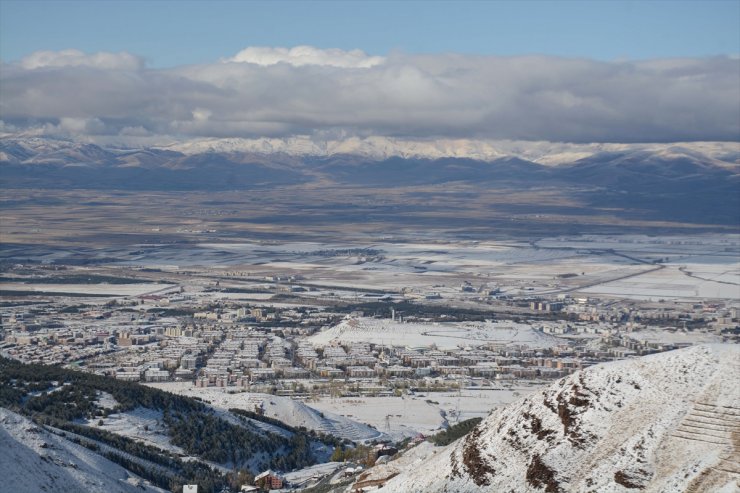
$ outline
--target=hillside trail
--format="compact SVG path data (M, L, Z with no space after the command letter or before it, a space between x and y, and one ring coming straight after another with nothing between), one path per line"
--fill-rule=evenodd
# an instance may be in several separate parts
M676 458L691 450L692 455L705 459L696 466L703 467L695 476L685 491L687 493L697 493L717 491L734 482L736 491L740 491L740 389L734 382L733 376L740 374L740 361L731 361L729 376L720 371L715 372L702 393L694 398L692 406L672 432L665 437L656 453L655 465L659 476L666 477L682 473L675 468Z

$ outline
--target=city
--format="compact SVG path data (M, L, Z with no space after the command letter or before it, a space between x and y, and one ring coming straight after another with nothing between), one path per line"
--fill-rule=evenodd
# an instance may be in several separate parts
M721 0L604 1L560 0L389 0L173 1L0 0L0 490L16 493L373 493L735 493L740 490L740 77L740 2Z

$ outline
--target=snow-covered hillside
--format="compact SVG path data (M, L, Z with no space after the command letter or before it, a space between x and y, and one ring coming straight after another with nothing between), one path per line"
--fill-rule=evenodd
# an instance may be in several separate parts
M695 491L736 492L740 476L740 386L736 385L740 367L740 347L736 345L703 345L641 358L596 366L577 373L518 402L494 412L470 434L420 465L391 479L382 490L392 492L509 492L618 492L639 490L649 492Z
M109 460L83 447L42 429L26 418L0 407L0 479L0 490L17 493L48 491L53 492L124 493L159 492L165 491L150 485Z
M199 397L215 408L223 410L234 408L250 411L254 411L259 408L265 416L279 420L292 427L304 427L308 429L355 441L363 441L386 438L383 433L367 425L328 411L318 411L300 401L285 397L267 394L243 392L230 393L218 388L194 388L192 384L184 385L178 382L148 384L149 386L186 396Z

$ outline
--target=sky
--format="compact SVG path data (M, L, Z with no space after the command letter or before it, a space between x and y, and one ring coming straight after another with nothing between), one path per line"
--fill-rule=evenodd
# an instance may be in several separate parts
M34 51L75 48L86 52L107 51L129 51L145 58L149 66L160 67L209 62L230 55L247 46L284 46L309 45L323 48L360 49L372 55L385 55L395 50L411 53L455 53L510 56L534 54L607 60L720 55L740 53L740 1L656 1L440 1L298 1L127 1L1 0L0 5L0 55L4 61L18 60Z
M112 1L66 1L0 0L0 132L91 139L106 137L145 141L210 137L370 136L611 142L703 140L740 140L740 1L498 1L452 2L432 1L374 2Z

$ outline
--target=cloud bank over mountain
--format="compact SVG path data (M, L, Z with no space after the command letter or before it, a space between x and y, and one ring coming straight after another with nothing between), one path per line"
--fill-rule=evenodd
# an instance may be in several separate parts
M127 53L84 53L74 50L36 52L16 63L3 63L1 73L0 132L93 140L104 138L151 144L196 137L241 137L245 138L306 136L325 139L377 136L400 138L499 139L580 142L737 141L740 137L740 59L728 57L609 62L540 56L497 57L450 54L370 56L359 50L322 49L308 46L290 48L248 47L232 57L208 64L149 69L140 57Z

